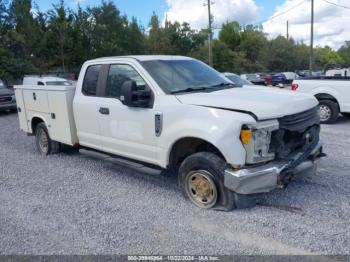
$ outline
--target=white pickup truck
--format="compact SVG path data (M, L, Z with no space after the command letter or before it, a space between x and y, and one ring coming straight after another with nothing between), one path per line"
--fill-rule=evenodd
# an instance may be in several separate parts
M321 143L319 139L320 123L316 99L312 96L261 88L236 88L227 78L198 60L179 56L132 56L95 59L84 63L76 86L15 86L18 105L20 128L27 133L35 135L38 151L44 155L58 152L62 144L105 154L123 163L143 167L175 170L178 174L178 179L184 195L199 207L226 210L254 205L255 194L268 192L285 184L296 174L305 174L315 170L315 160L323 155Z
M319 102L321 122L324 123L331 124L335 122L338 118L340 113L346 117L350 117L350 78L331 78L325 77L320 79L310 78L300 79L294 80L292 84L291 89L300 93L306 93L311 94L315 96Z

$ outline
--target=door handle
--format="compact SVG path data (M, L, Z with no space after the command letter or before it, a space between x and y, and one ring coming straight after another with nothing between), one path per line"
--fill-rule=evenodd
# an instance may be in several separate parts
M99 110L100 113L105 115L109 115L109 108L107 108L101 107Z

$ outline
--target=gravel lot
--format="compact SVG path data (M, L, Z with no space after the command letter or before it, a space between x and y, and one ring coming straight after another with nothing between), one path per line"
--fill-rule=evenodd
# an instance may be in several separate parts
M300 178L289 185L286 189L275 191L262 197L261 204L254 208L226 213L222 212L201 210L184 200L176 184L176 178L166 175L147 175L130 170L123 167L75 153L60 154L48 157L41 157L35 152L34 137L28 137L18 130L17 116L13 114L0 114L0 247L0 254L259 254L350 254L350 228L349 224L350 210L350 119L340 118L337 124L330 126L325 125L322 129L322 136L328 158L321 160L317 175L311 179Z

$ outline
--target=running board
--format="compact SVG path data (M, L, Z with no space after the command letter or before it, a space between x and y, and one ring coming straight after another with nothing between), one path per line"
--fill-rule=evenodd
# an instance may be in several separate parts
M123 157L119 157L114 155L107 154L99 151L82 148L78 152L82 154L114 164L120 165L134 170L152 175L159 175L163 170L163 169L154 165L148 165L148 164L137 161L130 160Z

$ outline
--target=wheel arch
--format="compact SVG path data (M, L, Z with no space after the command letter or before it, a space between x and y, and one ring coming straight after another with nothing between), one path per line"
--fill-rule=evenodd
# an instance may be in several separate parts
M340 106L338 101L337 98L330 94L326 93L317 93L319 94L315 94L316 99L319 101L324 100L328 100L332 101L337 104L339 110L340 110Z
M318 100L332 100L332 101L337 103L338 105L338 101L337 100L333 95L325 93L319 93L314 95L317 99Z
M180 165L185 158L194 153L199 152L211 152L220 157L226 162L225 158L221 151L212 143L202 138L190 136L180 138L173 142L167 158L168 160L168 167L173 170L177 170Z
M36 128L38 124L43 123L45 123L46 127L47 125L47 124L44 119L45 118L43 118L39 116L33 116L31 120L31 125L30 123L32 133L34 134Z

